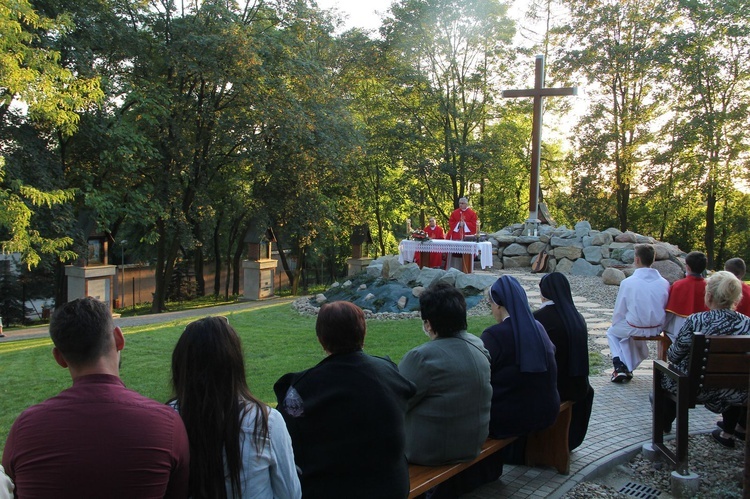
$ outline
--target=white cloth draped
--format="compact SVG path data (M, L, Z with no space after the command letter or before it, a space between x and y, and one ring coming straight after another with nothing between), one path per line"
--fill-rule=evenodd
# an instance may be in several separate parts
M402 240L399 246L399 263L414 262L414 254L418 252L439 253L452 253L480 255L480 264L481 268L492 267L492 246L490 242L475 242L444 240L417 241L413 240Z

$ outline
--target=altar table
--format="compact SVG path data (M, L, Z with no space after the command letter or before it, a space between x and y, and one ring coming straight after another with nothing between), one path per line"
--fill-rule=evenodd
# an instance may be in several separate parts
M415 261L415 253L427 252L430 253L456 253L475 256L479 253L480 259L480 268L492 267L492 246L490 242L471 242L436 239L424 242L415 240L402 240L399 245L399 263L402 264Z

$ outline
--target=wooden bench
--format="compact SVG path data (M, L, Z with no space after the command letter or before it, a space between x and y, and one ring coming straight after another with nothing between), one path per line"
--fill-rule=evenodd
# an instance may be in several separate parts
M526 450L526 464L530 466L548 465L556 468L559 473L568 474L570 465L570 455L568 447L568 435L573 403L569 401L563 401L560 406L559 414L554 424L549 428L532 433L528 436ZM413 464L409 464L410 488L409 499L413 499L491 455L501 450L516 440L517 436L503 439L488 438L482 447L479 456L471 461L460 463L435 466L428 466Z
M572 413L573 401L563 401L560 406L559 414L554 424L549 428L531 433L527 438L525 457L525 465L530 466L550 466L554 468L561 474L569 474L570 468L569 430Z
M653 449L674 466L677 472L682 475L688 475L688 409L696 407L698 390L720 388L747 389L750 372L750 336L707 336L702 333L695 333L691 347L688 373L683 373L661 360L654 361L654 392L652 438ZM665 402L667 398L676 402L676 452L672 452L663 442L665 426L664 420ZM662 388L661 381L665 376L676 381L676 393L674 394Z
M666 361L667 359L667 351L673 342L671 340L664 331L658 335L652 336L631 336L632 339L636 341L658 341L657 350L657 356L659 360Z

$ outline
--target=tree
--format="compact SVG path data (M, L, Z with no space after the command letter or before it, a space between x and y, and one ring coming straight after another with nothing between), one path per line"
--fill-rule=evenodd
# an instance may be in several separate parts
M484 137L482 128L488 117L489 105L497 91L490 82L490 74L504 74L502 54L504 47L509 45L514 32L512 21L506 17L506 6L495 0L401 0L393 5L382 29L389 50L394 54L390 59L403 61L403 67L395 67L390 84L410 90L405 96L397 94L405 114L403 120L412 123L415 128L414 134L424 137L430 148L423 149L424 159L417 166L429 190L448 185L448 192L430 196L436 208L440 207L442 199L449 198L457 208L458 198L466 195L470 184L479 180L476 171L480 166L477 155Z
M32 123L48 134L55 132L64 138L75 132L79 119L79 112L92 106L102 97L98 79L81 77L61 65L59 52L50 48L50 41L71 29L70 18L64 15L52 19L38 14L27 0L0 3L0 126L6 127L28 122ZM75 253L68 249L72 243L71 237L44 237L36 227L37 223L34 219L35 209L44 206L50 207L70 201L74 195L74 190L63 188L44 190L7 174L4 158L0 156L0 226L5 232L0 243L4 252L20 252L24 263L30 268L39 264L42 254L53 254L65 259L74 257ZM6 135L1 145L4 151L12 150L15 144Z
M562 74L583 76L594 89L590 94L595 100L585 125L598 133L579 133L579 151L590 151L600 155L597 175L610 184L616 203L616 215L621 230L628 230L628 209L632 190L640 172L647 164L645 154L653 138L651 127L655 119L660 115L662 103L658 101L655 87L662 77L664 60L667 56L663 36L672 19L667 0L575 0L566 3L571 15L570 23L553 31L563 37L567 48L563 48L557 67ZM574 161L586 163L585 157L579 157Z
M750 106L747 99L750 91L750 14L744 2L687 2L680 2L681 22L669 37L673 55L670 66L676 98L674 111L676 115L666 131L675 130L671 145L672 154L681 158L680 167L691 170L696 181L689 186L700 185L706 205L704 241L709 268L713 268L716 254L717 226L716 219L718 207L734 195L736 178L747 178L749 141L743 131L749 126ZM721 247L725 244L725 238L719 238Z

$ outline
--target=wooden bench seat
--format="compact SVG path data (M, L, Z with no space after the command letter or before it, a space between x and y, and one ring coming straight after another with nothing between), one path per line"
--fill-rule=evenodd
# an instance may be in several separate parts
M445 481L487 457L499 451L511 443L516 440L516 436L504 439L495 439L489 438L486 440L478 457L471 461L460 463L435 466L426 466L413 464L409 464L410 488L409 499L414 498L428 491L428 490Z
M658 341L657 350L657 356L659 360L666 361L667 359L667 352L672 343L672 342L668 335L664 331L658 335L652 336L631 336L632 339L636 341Z
M570 465L570 454L568 448L568 434L573 403L569 401L563 401L560 406L559 414L554 424L549 428L532 433L527 437L526 454L526 464L530 466L548 465L557 469L559 473L568 474ZM487 438L478 457L471 461L460 463L437 466L426 466L414 464L409 464L410 488L409 499L415 498L489 456L501 450L516 440L517 436L503 439Z
M702 333L695 333L691 347L688 373L683 373L665 362L660 360L654 362L654 389L652 443L654 450L666 459L682 475L688 475L688 409L696 407L698 390L720 388L747 389L750 370L750 336L735 336L713 335L707 336ZM670 399L676 403L676 452L672 452L663 442L665 426L664 415L666 399ZM661 382L664 377L668 377L676 381L676 393L672 393L662 388Z

